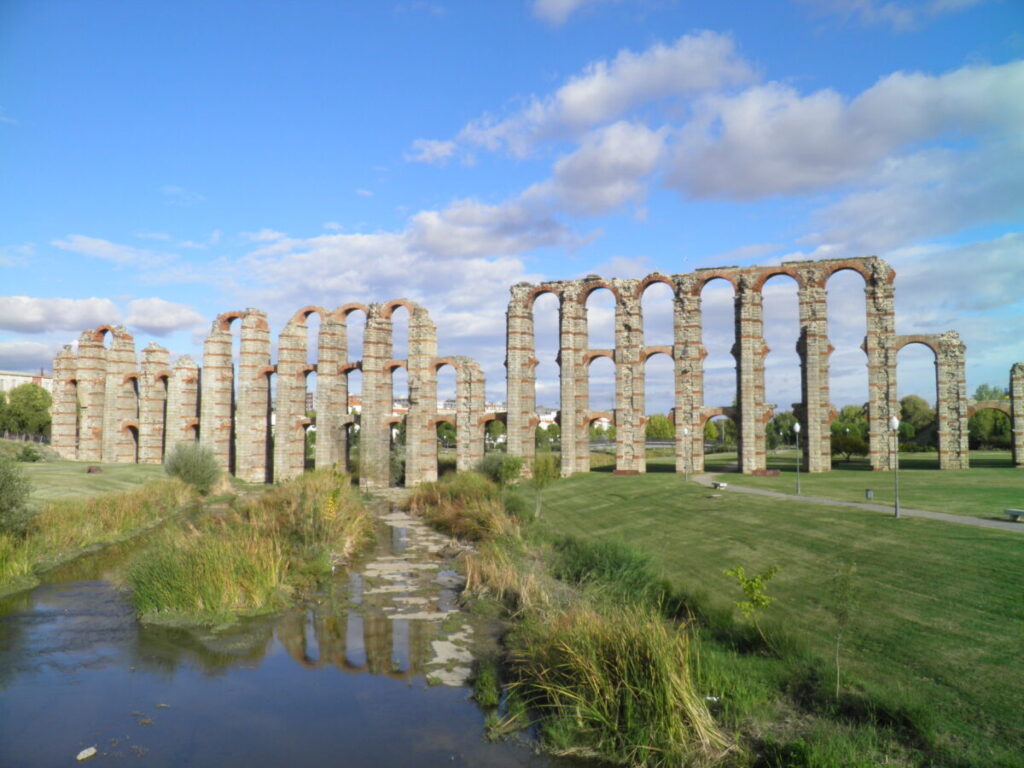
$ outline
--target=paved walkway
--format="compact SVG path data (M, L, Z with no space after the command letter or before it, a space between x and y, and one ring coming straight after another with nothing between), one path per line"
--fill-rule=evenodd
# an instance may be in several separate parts
M739 475L705 473L693 475L693 479L700 484L709 487L716 480L727 484L726 492L737 492L797 501L853 508L868 511L884 512L892 515L894 506L845 501L804 495L798 495L734 485L731 478ZM901 516L926 518L948 522L970 525L978 527L1020 532L1024 532L1024 523L1018 522L994 520L912 509L901 506L900 511Z

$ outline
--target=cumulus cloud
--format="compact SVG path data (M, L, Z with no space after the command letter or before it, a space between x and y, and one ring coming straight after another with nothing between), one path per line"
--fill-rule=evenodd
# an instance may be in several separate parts
M22 372L37 372L41 369L50 370L53 358L59 350L60 345L25 341L0 342L0 369L4 370Z
M740 56L731 37L708 31L681 36L671 44L657 43L641 52L622 50L613 59L593 62L549 96L531 98L526 108L508 117L502 118L486 115L472 121L463 128L453 142L434 142L444 146L445 158L456 152L456 147L479 147L492 151L505 149L520 157L528 154L537 140L563 135L577 135L593 127L617 120L634 108L672 97L689 96L699 92L750 82L756 77L752 66ZM424 147L429 140L417 140L413 147Z
M424 139L417 139L412 142L411 151L405 155L408 161L440 165L446 164L455 153L456 145L455 141L448 141Z
M56 330L80 331L87 328L120 321L120 312L111 300L92 297L87 299L39 298L24 296L0 296L0 329L25 333L40 333Z
M584 138L579 149L556 162L552 179L536 185L523 194L525 199L548 198L574 213L586 215L597 215L611 211L630 201L638 202L643 198L645 187L644 179L655 169L662 155L666 131L653 131L641 124L622 121L595 131Z
M607 2L607 0L533 0L533 12L537 17L550 24L558 26L565 23L572 14L584 6L596 4L600 2Z
M157 336L164 336L174 331L191 328L203 322L202 316L189 306L155 298L137 299L130 302L128 306L129 313L126 322L132 327Z
M735 96L709 96L702 100L694 120L683 129L670 183L697 198L754 199L771 195L805 193L854 181L876 170L879 164L902 150L949 135L975 137L1017 132L1024 128L1024 105L1013 95L1024 91L1024 61L995 67L968 67L940 76L901 72L887 76L851 101L830 89L803 96L790 86L773 83L753 87Z

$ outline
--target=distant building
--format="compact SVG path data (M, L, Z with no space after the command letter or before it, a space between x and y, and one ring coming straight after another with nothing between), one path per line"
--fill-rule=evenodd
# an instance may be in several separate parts
M23 384L30 383L34 383L42 387L48 392L52 392L52 377L45 374L42 368L38 374L25 373L21 372L0 371L0 391L8 391Z

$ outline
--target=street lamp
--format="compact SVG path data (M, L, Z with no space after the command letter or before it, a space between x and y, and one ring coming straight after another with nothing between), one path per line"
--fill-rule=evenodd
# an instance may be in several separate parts
M801 424L797 421L793 427L796 436L797 458L797 475L796 477L797 495L801 495L801 483L800 474L802 453L800 447L800 440Z
M685 463L684 468L684 480L688 483L690 467L690 459L692 447L690 444L690 429L688 426L684 426L682 431L684 436Z
M899 466L898 443L898 431L900 423L897 417L894 415L890 418L889 425L893 433L894 474L894 517L899 518L900 514L899 489L898 472Z

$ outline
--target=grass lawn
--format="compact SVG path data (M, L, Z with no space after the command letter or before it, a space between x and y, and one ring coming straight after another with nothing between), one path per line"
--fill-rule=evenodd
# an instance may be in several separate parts
M559 481L545 491L541 526L550 533L627 543L650 553L676 588L692 594L704 592L708 602L724 607L742 599L738 586L722 571L742 564L750 574L777 564L779 571L766 590L777 598L764 617L819 657L823 679L833 676L834 623L826 607L829 581L843 562L855 562L858 604L844 643L844 679L877 699L917 710L938 742L964 766L1015 765L1024 749L1024 601L1020 580L1024 569L1024 538L1019 534L915 518L896 520L881 513L722 493L717 496L678 475L654 472L634 477L595 472ZM951 474L908 470L911 489L904 503L944 511L980 510L987 492L983 480L969 483L962 493L927 489L927 482ZM851 498L858 490L856 470L811 479L806 492L824 494L812 483L847 482ZM982 469L981 476L1023 478L1004 469ZM891 476L859 473L882 491L877 481ZM998 498L1005 490L991 492L991 508L1004 506ZM792 476L773 479L783 486Z
M132 490L149 480L166 478L163 466L158 464L95 464L101 468L101 472L93 474L86 473L87 467L94 465L86 462L52 461L19 464L32 484L31 503L37 507L46 502L59 499L85 498L103 493Z
M988 451L971 451L971 469L964 471L939 471L937 454L931 453L901 453L899 477L901 507L1006 521L1004 508L1024 508L1024 470L1013 468L1010 452ZM801 488L804 495L848 501L865 501L865 489L874 490L873 504L892 505L894 497L894 478L891 472L872 472L866 458L855 458L849 462L838 461L831 472L815 474L801 473ZM768 454L768 468L782 471L778 477L733 476L727 479L731 484L795 494L796 482L796 451L788 450ZM737 458L735 453L708 454L705 463L707 472L736 472ZM674 471L674 459L652 456L648 461L648 472Z

